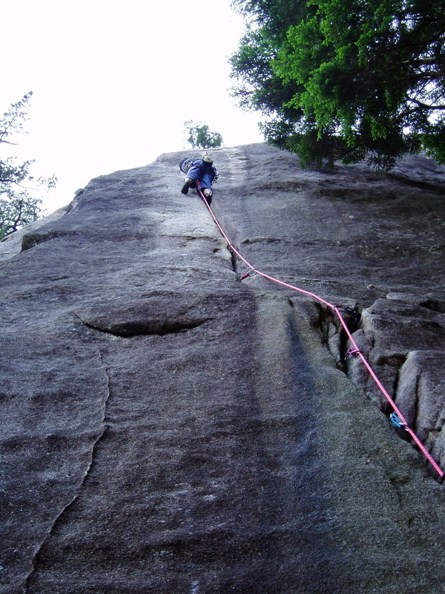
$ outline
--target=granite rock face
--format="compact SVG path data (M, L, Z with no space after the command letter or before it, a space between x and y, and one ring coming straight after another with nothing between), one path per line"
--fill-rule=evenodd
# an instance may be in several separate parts
M197 194L182 195L178 162L186 153L165 154L151 165L94 179L67 208L0 243L1 306L0 403L1 500L0 593L21 593L299 593L444 592L445 488L412 445L399 437L388 422L388 406L357 359L345 357L348 344L331 312L317 302L254 276L240 281L247 268L233 257ZM413 428L444 469L445 463L445 285L445 170L420 157L404 158L390 175L375 172L364 166L338 167L333 173L299 169L297 157L262 144L214 151L214 158L221 174L212 206L233 243L256 268L358 312L352 330L358 343Z

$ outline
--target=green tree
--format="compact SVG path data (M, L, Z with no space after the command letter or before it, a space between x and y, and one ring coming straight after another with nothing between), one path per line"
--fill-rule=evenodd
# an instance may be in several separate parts
M233 93L242 108L259 110L269 117L276 113L283 122L292 115L286 104L293 96L297 87L296 83L286 82L276 74L273 68L273 62L277 55L278 51L285 39L287 30L290 24L299 22L305 12L305 0L233 0L232 4L241 12L248 21L247 26L247 32L241 40L238 51L231 56L230 61L232 70L231 75L235 82Z
M270 35L271 22L280 27L279 21L270 17L273 7L276 12L284 0L271 0L260 3L268 6L269 18L263 14L257 24L256 37L265 33L270 47L269 78L266 82L281 92L283 101L276 105L267 100L275 119L263 124L267 139L303 154L306 160L317 159L342 157L346 161L355 162L368 156L376 166L387 168L392 166L397 156L425 149L440 162L445 163L445 14L442 3L431 3L424 0L308 0L303 10L284 26L280 34ZM264 92L264 82L258 76L254 82L255 92L251 106L262 108L255 103L259 93ZM247 39L247 47L242 44L236 56L254 47ZM243 76L236 59L232 58L232 69ZM247 10L249 3L238 0Z
M217 148L221 146L223 141L222 135L220 133L211 131L208 125L199 123L198 124L188 120L185 124L189 135L188 141L193 148L203 148L201 149Z
M292 24L300 22L306 13L306 0L233 0L232 5L242 13L247 21L247 32L241 40L238 51L230 57L231 76L234 81L232 94L243 109L252 109L262 112L265 119L260 125L266 140L281 147L300 153L298 146L301 139L303 111L290 102L301 86L294 80L285 80L277 74L273 66L280 48L285 41L288 28Z
M55 186L56 177L48 178L40 177L36 179L31 174L32 161L28 161L18 164L14 157L0 158L0 240L27 224L36 220L42 212L41 205L41 199L35 193L39 188L48 190ZM24 123L27 119L27 109L33 93L29 92L20 101L12 104L0 120L0 144L7 145L15 145L9 138L23 130Z

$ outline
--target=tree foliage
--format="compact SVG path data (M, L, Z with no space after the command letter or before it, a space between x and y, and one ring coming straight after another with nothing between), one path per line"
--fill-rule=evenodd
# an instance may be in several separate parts
M217 148L221 146L223 141L222 135L220 133L211 131L208 125L199 123L198 124L192 121L186 121L185 125L189 134L188 141L193 148L203 148L201 149Z
M39 189L49 189L55 186L56 181L55 177L49 178L40 177L36 179L31 174L32 161L27 161L18 164L16 158L12 157L0 158L0 240L27 224L36 220L41 213L41 199L34 193ZM23 130L24 123L27 119L27 109L33 93L28 93L19 101L12 104L0 120L0 145L14 145L10 138Z
M351 163L369 157L376 166L390 168L397 156L425 149L440 162L445 163L445 13L442 2L431 3L424 0L312 0L292 2L288 0L234 0L233 4L250 20L248 32L231 60L232 76L239 80L234 92L242 105L262 111L268 117L262 128L268 140L299 153L304 161L340 158Z

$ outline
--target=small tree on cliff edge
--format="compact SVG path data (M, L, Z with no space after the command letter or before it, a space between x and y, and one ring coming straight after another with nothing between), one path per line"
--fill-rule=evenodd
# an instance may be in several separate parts
M211 131L208 125L199 123L197 124L192 121L186 121L185 125L189 134L188 141L193 148L203 148L201 149L217 148L221 146L223 141L222 135L220 133Z
M26 161L18 165L14 157L0 158L0 240L11 234L19 228L36 220L41 213L41 199L34 194L37 190L50 189L55 186L56 178L34 178L30 172L32 161ZM27 110L29 102L32 96L32 92L26 94L19 102L12 104L0 120L0 144L4 146L17 144L9 140L12 134L22 132L24 122L27 118Z

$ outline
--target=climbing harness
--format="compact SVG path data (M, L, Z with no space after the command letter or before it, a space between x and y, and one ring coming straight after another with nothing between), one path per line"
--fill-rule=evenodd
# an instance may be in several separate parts
M231 242L218 220L213 210L207 201L201 189L198 187L198 192L202 200L209 212L216 226L227 244L229 251L248 267L249 271L239 280L243 280L255 274L271 282L311 298L324 305L334 312L350 342L351 346L348 352L349 356L358 357L362 362L373 380L391 407L393 412L390 416L390 422L394 427L397 422L398 427L406 431L415 443L426 459L434 469L441 480L445 477L445 473L427 450L414 431L409 427L407 422L402 413L381 382L363 354L354 339L340 310L341 308L345 311L350 308L342 308L329 302L321 297L311 292L280 280L265 273L255 268L235 247Z

